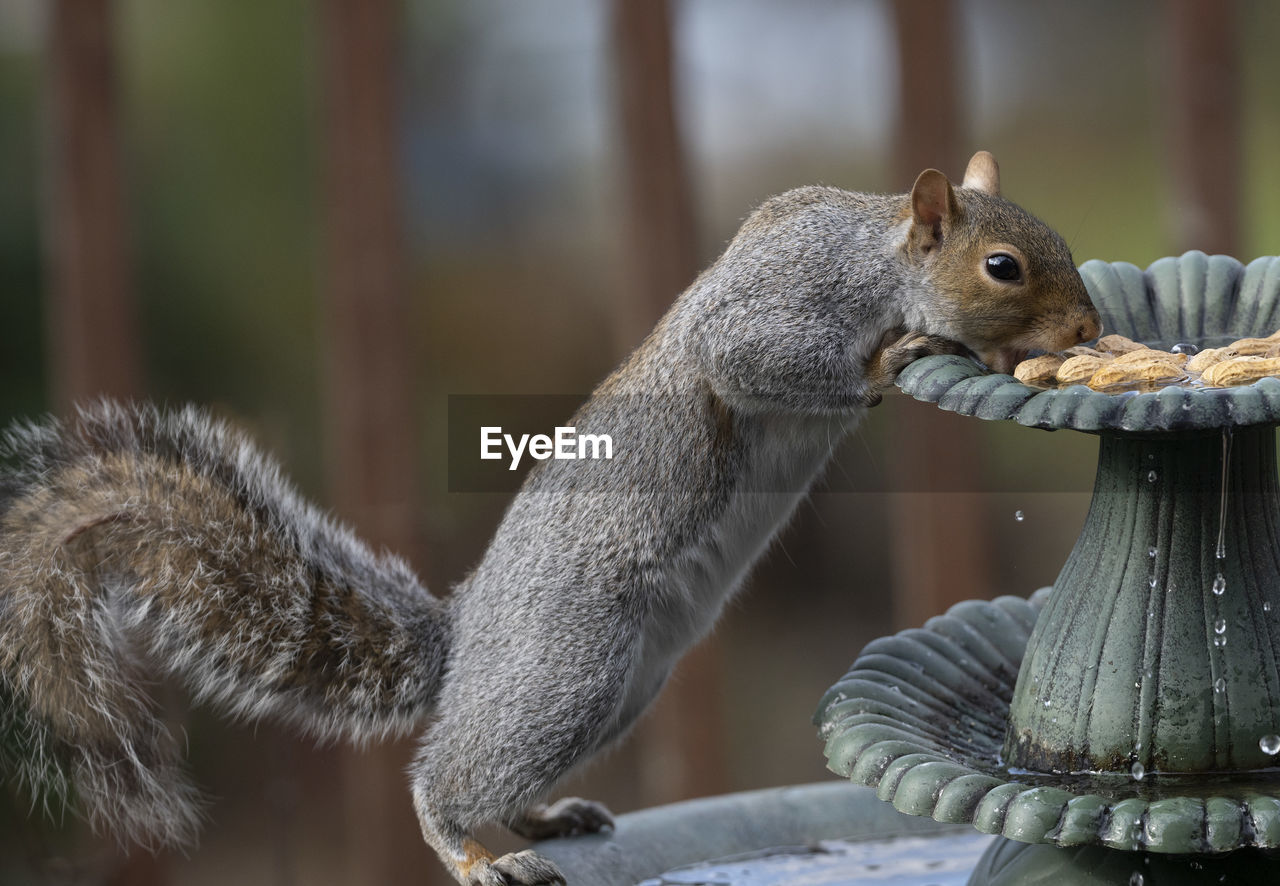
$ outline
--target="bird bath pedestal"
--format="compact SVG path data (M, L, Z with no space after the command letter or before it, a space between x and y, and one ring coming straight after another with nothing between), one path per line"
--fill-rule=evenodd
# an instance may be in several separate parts
M826 739L829 766L905 812L974 826L1021 843L1187 855L1280 848L1280 499L1277 484L1275 427L1280 424L1280 378L1228 389L1170 387L1154 392L1102 393L1080 386L1040 391L956 357L931 357L909 366L898 382L908 394L964 414L1099 435L1099 463L1093 499L1081 535L1053 587L1022 598L964 603L920 628L871 642L846 676L826 694L816 718ZM1227 257L1190 253L1140 268L1091 261L1080 269L1107 329L1144 342L1211 344L1280 330L1280 258L1263 258L1245 266ZM1036 882L1016 848L997 844L973 882ZM1037 868L1062 883L1063 853L1041 848ZM1240 864L1262 865L1280 879L1280 862L1254 852ZM1160 859L1165 869L1194 871L1195 860Z

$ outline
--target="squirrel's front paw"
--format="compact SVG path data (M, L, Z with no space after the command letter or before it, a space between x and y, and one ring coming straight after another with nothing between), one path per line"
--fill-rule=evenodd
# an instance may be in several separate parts
M956 354L965 352L965 348L957 342L939 336L893 330L887 333L880 346L868 360L865 373L868 389L863 401L868 406L874 406L882 400L880 391L892 384L902 370L911 363L923 357L942 354Z
M565 886L566 882L563 875L555 864L529 850L504 855L492 860L481 860L473 865L467 875L469 886Z

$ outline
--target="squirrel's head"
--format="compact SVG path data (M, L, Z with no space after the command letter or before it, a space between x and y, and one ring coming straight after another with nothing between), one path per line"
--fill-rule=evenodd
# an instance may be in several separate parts
M906 233L900 247L907 262L921 269L927 286L939 297L930 312L938 328L928 330L956 340L974 352L991 370L1008 373L1032 349L1061 350L1097 337L1102 325L1065 242L1055 231L1016 205L1000 196L999 169L992 155L983 150L970 159L962 185L955 189L942 172L929 168L918 176L903 214Z

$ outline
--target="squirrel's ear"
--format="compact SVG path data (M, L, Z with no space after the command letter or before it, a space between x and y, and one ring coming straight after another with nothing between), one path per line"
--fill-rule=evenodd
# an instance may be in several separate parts
M949 223L958 210L955 196L951 184L944 174L935 169L927 169L918 176L911 193L911 203L914 226L923 237L925 249L940 244L943 238L943 222Z
M998 196L1000 192L999 171L998 165L993 155L986 151L977 151L969 161L961 187L985 192L993 196Z

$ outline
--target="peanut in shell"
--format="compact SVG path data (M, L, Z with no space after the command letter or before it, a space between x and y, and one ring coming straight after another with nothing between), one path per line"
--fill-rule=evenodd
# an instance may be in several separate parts
M1162 359L1146 358L1122 362L1118 359L1102 366L1091 376L1088 382L1089 387L1098 390L1120 385L1144 382L1177 381L1185 377L1186 373L1178 363Z
M1126 352L1115 357L1114 362L1120 365L1143 364L1152 361L1165 362L1180 367L1184 366L1189 360L1188 354L1175 353L1143 347L1137 350Z
M1187 369L1192 372L1201 373L1218 363L1240 355L1229 346L1217 348L1206 348L1190 358L1186 365Z
M1265 377L1280 374L1280 357L1246 356L1236 357L1214 364L1203 372L1202 379L1208 386L1225 387L1251 383Z
M1146 346L1124 336L1116 334L1111 334L1102 337L1097 341L1096 349L1103 352L1115 354L1117 356L1138 350L1146 350Z
M1082 355L1067 359L1058 369L1055 377L1058 383L1064 385L1087 383L1092 376L1103 366L1113 361L1105 358Z
M1112 358L1116 355L1107 353L1085 345L1076 345L1059 352L1058 353L1068 358L1071 357L1084 355L1107 358Z
M1024 361L1015 367L1014 375L1026 384L1063 386L1085 383L1097 390L1106 390L1146 382L1150 387L1191 383L1198 379L1208 386L1221 387L1248 384L1268 376L1280 376L1280 334L1279 330L1269 336L1244 338L1224 347L1205 349L1193 355L1158 350L1118 334L1105 335L1092 347L1080 345Z
M1052 382L1056 377L1058 369L1066 362L1067 358L1061 354L1047 354L1022 361L1015 367L1014 374L1017 379L1025 384Z
M1277 343L1276 339L1251 337L1238 340L1227 346L1241 356L1265 356Z

